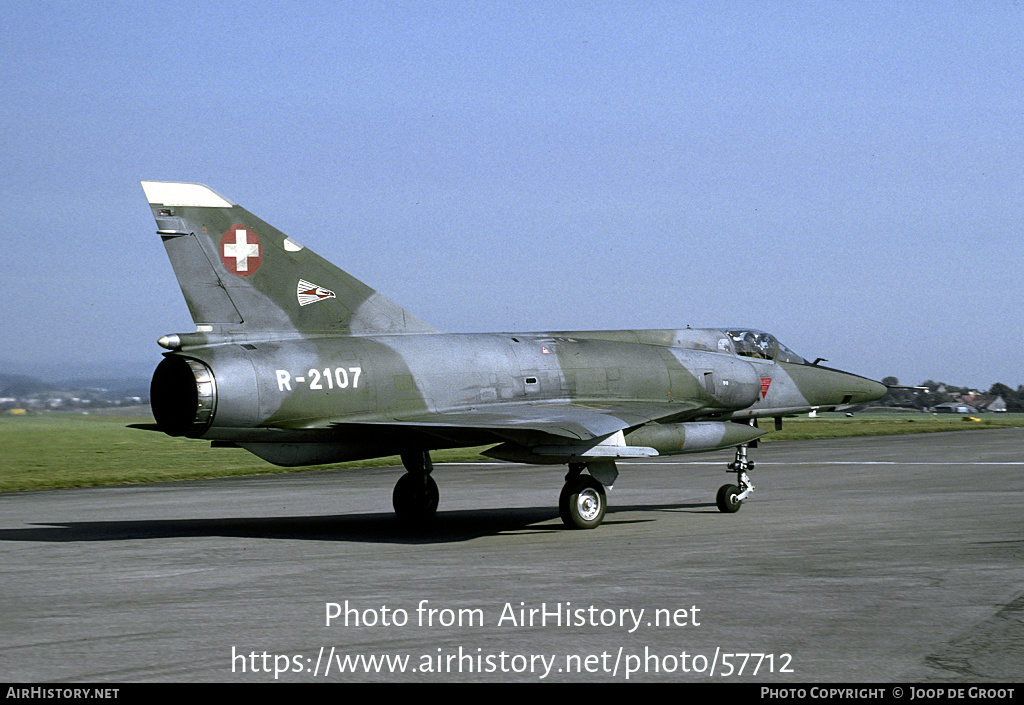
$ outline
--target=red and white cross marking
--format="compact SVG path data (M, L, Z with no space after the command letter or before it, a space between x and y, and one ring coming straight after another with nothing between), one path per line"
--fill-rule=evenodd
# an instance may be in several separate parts
M254 273L259 267L262 261L261 243L256 233L242 224L235 224L222 235L220 243L220 252L221 258L227 270L237 276L246 277Z

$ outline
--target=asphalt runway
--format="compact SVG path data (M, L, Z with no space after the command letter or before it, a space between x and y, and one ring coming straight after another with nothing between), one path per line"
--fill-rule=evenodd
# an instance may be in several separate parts
M248 478L0 495L0 671L8 682L31 682L602 681L783 682L1020 682L1024 665L1024 429L761 444L753 451L755 495L736 515L722 515L714 506L715 490L735 476L725 473L728 451L622 464L604 524L595 531L563 530L556 505L564 468L508 465L437 466L442 505L432 529L414 533L403 530L391 516L391 493L399 468L320 472Z

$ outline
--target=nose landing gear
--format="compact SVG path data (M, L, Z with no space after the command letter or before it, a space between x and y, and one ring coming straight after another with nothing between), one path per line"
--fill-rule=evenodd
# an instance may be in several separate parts
M716 498L716 503L720 511L724 513L734 513L738 511L743 501L748 498L755 489L747 474L747 470L754 470L755 464L747 458L747 444L743 444L736 447L735 460L727 466L729 470L737 473L737 485L727 484L719 488Z

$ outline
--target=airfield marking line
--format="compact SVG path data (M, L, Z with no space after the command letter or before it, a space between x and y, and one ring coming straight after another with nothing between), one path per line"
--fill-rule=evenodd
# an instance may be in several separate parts
M989 462L985 461L977 462L924 462L882 461L830 461L824 460L811 462L804 461L798 462L771 462L757 461L756 466L788 466L811 465L886 465L909 466L917 465L926 466L1019 466L1024 465L1024 461ZM691 465L695 466L704 465L718 466L722 462L704 461L663 461L656 464L667 465ZM636 466L649 465L649 463L621 462L617 465L631 465Z
M915 465L934 466L1024 466L1024 461L990 462L986 461L974 462L951 462L877 461L830 461L824 460L811 462L775 462L757 461L756 466L836 465L888 465L911 466ZM720 461L673 461L629 462L617 461L617 465L626 466L649 466L653 464L665 465L710 466L721 465ZM465 462L452 462L434 463L434 466L515 466L517 463L483 462L463 461Z

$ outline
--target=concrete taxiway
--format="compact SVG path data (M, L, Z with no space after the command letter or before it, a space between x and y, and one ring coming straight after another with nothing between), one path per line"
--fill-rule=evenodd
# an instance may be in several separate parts
M320 472L222 480L0 495L0 661L4 680L15 682L259 681L572 681L967 682L1020 681L1024 656L1024 429L761 444L753 453L755 496L734 516L715 509L715 490L734 477L724 471L729 452L621 464L605 523L595 531L563 530L555 505L565 469L509 465L443 465L434 469L442 499L435 525L419 533L402 530L391 514L391 490L400 468Z

